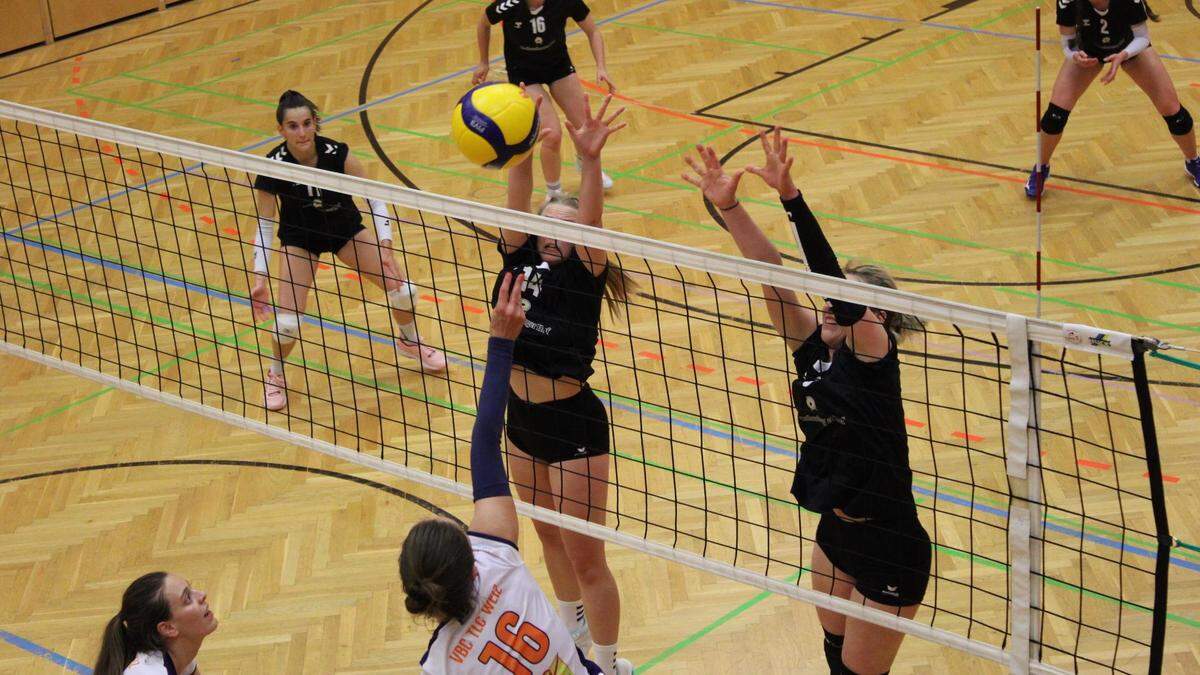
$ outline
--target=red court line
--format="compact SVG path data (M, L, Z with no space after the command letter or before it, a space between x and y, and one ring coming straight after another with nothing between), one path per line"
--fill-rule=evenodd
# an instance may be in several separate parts
M983 441L984 437L972 434L962 432L958 431L955 431L950 435L956 438L963 439L976 442Z
M1094 461L1085 459L1081 459L1076 462L1080 466L1105 470L1111 469L1112 465L1107 463Z
M236 237L240 237L240 232L233 228L225 228L221 231L228 235Z
M745 376L740 376L735 379L739 382L761 387L765 382L757 379Z
M359 281L360 277L356 274L352 272L347 272L349 273L344 274L344 278L353 281Z
M419 298L426 301L433 302L439 304L445 301L432 295L426 294L422 294Z
M905 425L912 426L918 428L923 428L926 426L924 423L911 419L905 418Z
M606 348L613 349L617 348L619 345L614 342L603 340L599 340L597 344L600 344Z
M213 218L206 216L201 216L199 219L206 224L211 225L215 223L215 221Z
M1163 473L1162 478L1163 482L1176 483L1180 482L1180 478L1176 476L1164 474ZM1150 474L1147 472L1143 474L1143 478L1149 478ZM1200 86L1194 84L1191 86Z
M693 363L685 367L691 370L704 374L708 374L714 372L715 369L705 366Z
M321 270L328 270L333 268L329 265L325 263L318 263L318 269Z
M864 150L851 147L796 138L789 138L790 143L891 161L899 163L985 178L1008 183L1024 184L1025 178L994 173ZM1200 215L1199 209L1073 187L1055 184L1047 185L1046 190L1054 190L1114 201L1162 209L1170 211ZM639 107L673 117L721 129L727 129L735 125L672 110L620 94L613 94L614 99L630 103ZM582 86L595 91L607 94L607 89L581 79ZM738 132L750 136L757 135L759 131L743 128Z
M482 308L475 306L471 305L463 304L463 309L468 312L475 314L484 314L486 310Z
M663 357L659 354L647 351L638 352L638 356L650 359L657 361L662 361Z

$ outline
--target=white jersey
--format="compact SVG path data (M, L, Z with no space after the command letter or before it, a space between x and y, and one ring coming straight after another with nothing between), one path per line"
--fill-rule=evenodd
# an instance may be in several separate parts
M502 539L477 533L468 533L475 559L477 606L465 624L451 619L438 626L421 661L422 671L431 675L466 673L485 675L599 675L602 671L592 663L584 660L565 625L526 567L515 545Z
M123 671L123 675L175 675L176 671L170 661L165 661L163 653L159 651L139 653L134 659ZM192 675L197 669L197 663L195 659L189 666L181 671L178 675Z

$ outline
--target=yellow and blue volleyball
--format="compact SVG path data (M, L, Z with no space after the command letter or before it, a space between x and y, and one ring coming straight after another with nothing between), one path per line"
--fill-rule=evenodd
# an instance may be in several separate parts
M458 102L451 119L451 136L465 157L473 163L490 168L505 168L519 163L532 149L537 139L539 127L538 113L533 101L524 95L517 85L506 83L484 83L469 90Z

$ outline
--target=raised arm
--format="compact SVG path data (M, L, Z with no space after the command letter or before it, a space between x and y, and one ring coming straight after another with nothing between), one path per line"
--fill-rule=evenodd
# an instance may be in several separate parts
M515 340L524 325L521 291L525 275L514 276L506 271L499 290L497 305L493 310L485 373L478 403L476 421L472 431L470 460L475 511L470 524L470 530L515 542L519 531L517 515L500 449L500 440L506 406Z
M624 111L624 107L605 117L613 96L607 95L595 116L591 114L590 102L586 105L584 122L576 129L568 120L564 120L564 125L571 137L581 164L581 182L579 198L579 223L603 228L602 222L604 195L602 180L601 154L609 136L625 127L627 123L613 124ZM599 275L605 268L607 261L607 251L586 247L580 247L581 258L589 264L594 274Z
M771 134L764 133L760 135L766 161L763 167L748 166L745 170L758 176L778 192L782 204L794 228L798 242L811 272L838 278L846 279L836 256L817 220L790 176L793 159L787 156L788 148L787 140L782 137L780 128L776 127ZM876 312L868 312L865 306L834 298L828 298L835 319L838 324L849 328L846 339L847 344L861 360L869 361L878 360L887 354L890 345L888 335Z
M698 160L686 155L685 160L697 175L682 174L683 179L701 189L702 193L721 213L727 229L744 257L776 265L782 264L782 259L776 247L760 229L737 198L737 190L745 171L738 171L731 175L725 173L712 147L697 146ZM772 324L777 332L784 338L789 350L794 350L817 328L816 310L800 306L796 292L763 284L762 295Z

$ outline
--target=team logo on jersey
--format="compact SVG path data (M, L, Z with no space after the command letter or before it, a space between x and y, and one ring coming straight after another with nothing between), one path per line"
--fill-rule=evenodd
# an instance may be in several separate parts
M514 28L519 29L522 27L523 22L519 21L515 21L517 22L514 22Z
M543 38L539 37L535 37L534 42L537 45L541 45L543 42Z
M886 590L882 591L883 593L891 596L898 597L898 586L887 585Z
M336 154L337 150L337 146L332 144L326 144L325 154L331 155Z
M806 379L801 382L801 387L807 387L820 380L824 373L828 371L832 365L832 361L826 361L818 360L813 363L811 369L813 373L811 379Z
M498 5L497 4L496 13L501 13L506 11L514 7L519 4L519 0L505 0Z

